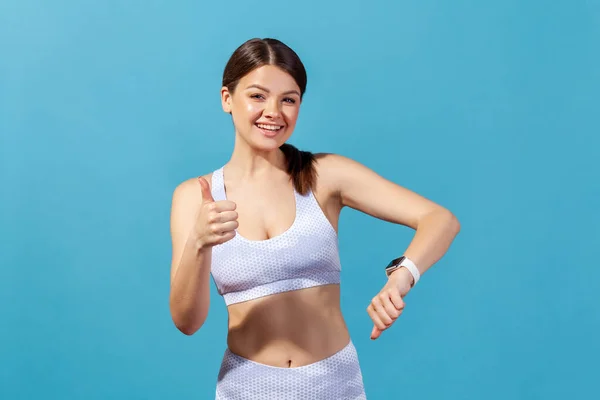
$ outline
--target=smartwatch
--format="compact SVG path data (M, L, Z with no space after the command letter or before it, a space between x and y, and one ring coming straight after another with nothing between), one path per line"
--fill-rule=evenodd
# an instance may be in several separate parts
M385 268L386 276L390 277L390 274L400 268L405 267L410 272L413 277L414 281L411 287L414 287L420 278L420 274L415 264L409 259L405 255L395 259L390 262Z

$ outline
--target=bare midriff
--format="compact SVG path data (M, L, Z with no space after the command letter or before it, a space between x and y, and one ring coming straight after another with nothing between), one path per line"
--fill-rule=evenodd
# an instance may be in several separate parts
M340 308L340 286L336 285L326 285L280 293L228 306L229 316L228 348L233 353L256 362L277 367L298 367L310 364L324 359L343 349L349 343L350 337Z

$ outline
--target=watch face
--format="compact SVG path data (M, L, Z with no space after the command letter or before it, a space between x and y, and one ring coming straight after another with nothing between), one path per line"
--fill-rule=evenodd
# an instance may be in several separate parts
M386 269L393 267L399 264L403 261L405 257L403 256L398 258L397 258L391 261L386 267Z

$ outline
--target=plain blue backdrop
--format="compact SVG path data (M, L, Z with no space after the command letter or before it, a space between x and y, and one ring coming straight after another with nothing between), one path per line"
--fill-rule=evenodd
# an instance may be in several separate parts
M1 0L0 5L0 399L212 399L217 373L225 347L226 308L214 290L207 324L191 338L176 331L168 310L170 246L169 217L172 190L182 180L212 171L227 161L233 146L231 119L220 109L219 90L223 67L235 48L251 37L276 37L297 50L309 73L308 89L292 143L305 150L334 152L356 159L386 177L451 209L460 219L463 229L446 256L426 274L406 299L406 312L378 341L369 341L372 324L364 309L384 283L383 266L406 248L414 232L347 209L342 214L340 226L343 310L360 357L368 399L599 399L600 313L597 299L600 287L600 166L599 112L600 72L600 3L596 1L346 1L260 2L140 1L69 1Z

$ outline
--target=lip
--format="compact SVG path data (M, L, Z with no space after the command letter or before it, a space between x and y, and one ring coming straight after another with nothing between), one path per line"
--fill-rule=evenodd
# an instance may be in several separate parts
M259 122L255 123L255 127L265 136L271 138L275 137L276 136L282 132L285 129L285 125L275 124L257 123ZM272 126L278 126L282 128L280 130L274 131L263 129L257 126L258 124Z

